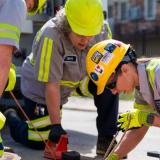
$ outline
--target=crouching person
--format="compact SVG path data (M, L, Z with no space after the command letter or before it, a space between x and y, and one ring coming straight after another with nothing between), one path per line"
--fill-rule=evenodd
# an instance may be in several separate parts
M125 156L137 146L143 138L147 132L149 127L152 126L160 127L160 109L159 111L160 105L160 87L159 83L160 77L160 59L153 59L140 61L138 62L136 58L136 53L130 44L126 44L122 42L115 40L107 40L99 43L93 46L88 53L86 62L87 64L87 71L92 81L96 84L98 89L97 94L103 93L104 88L109 88L113 94L122 93L120 92L131 93L135 88L135 102L134 107L137 108L132 111L122 114L121 115L119 120L120 129L125 130L126 128L133 129L127 131L127 133L122 141L113 152L105 160L118 160ZM129 116L131 116L131 120L128 128Z
M22 66L21 89L24 99L24 110L34 126L29 122L20 118L15 111L11 110L6 114L12 137L18 142L35 149L43 149L45 145L42 139L46 140L50 140L55 143L58 142L60 137L66 133L61 124L61 107L67 102L71 92L77 88L80 82L86 75L85 58L94 36L98 35L102 32L104 18L103 15L103 8L100 0L67 0L64 8L59 11L56 16L44 24L35 37L32 48L32 53L27 57ZM35 131L34 127L37 129L41 136Z

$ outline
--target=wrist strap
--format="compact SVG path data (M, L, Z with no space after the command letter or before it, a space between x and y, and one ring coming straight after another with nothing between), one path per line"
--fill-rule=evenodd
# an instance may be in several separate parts
M154 121L154 118L155 114L151 113L147 116L147 117L146 121L149 126L152 126Z

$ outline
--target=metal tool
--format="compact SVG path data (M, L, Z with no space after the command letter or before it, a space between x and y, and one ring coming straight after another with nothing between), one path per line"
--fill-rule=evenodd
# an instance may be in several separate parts
M116 138L118 135L119 131L117 131L110 144L103 158L103 160L106 160L107 157L114 152L114 151L121 142L125 136L128 130L131 120L131 114L129 114L128 120L128 124L125 131L124 132L118 143L113 147L114 141L115 143ZM111 151L112 146L113 148Z

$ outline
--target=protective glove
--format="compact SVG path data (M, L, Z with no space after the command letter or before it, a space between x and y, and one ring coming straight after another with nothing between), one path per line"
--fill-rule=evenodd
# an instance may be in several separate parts
M118 160L118 155L116 153L112 153L104 160Z
M118 118L119 129L123 131L126 130L127 126L129 130L130 129L134 129L132 128L142 127L144 125L149 126L151 125L147 123L147 119L148 115L152 114L150 112L146 112L138 110L139 109L134 109L133 111L129 112L128 112L121 114L120 115L119 120ZM130 118L130 123L128 127L129 120Z
M13 63L10 68L9 75L8 74L8 79L5 89L5 91L12 91L14 89L16 82L16 75L15 66Z
M68 133L62 128L61 124L54 124L56 125L52 125L51 128L49 135L49 140L50 140L55 143L58 143L60 139L61 135L64 135Z

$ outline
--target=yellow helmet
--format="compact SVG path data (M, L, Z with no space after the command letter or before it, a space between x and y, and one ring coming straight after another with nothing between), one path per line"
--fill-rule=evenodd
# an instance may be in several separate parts
M65 6L65 10L66 16L70 26L73 31L74 32L80 35L89 36L93 36L99 34L101 30L103 23L104 18L103 13L103 9L102 5L101 0L67 0Z
M97 86L97 95L101 94L103 92L107 82L112 74L113 72L114 74L115 70L121 61L122 61L130 46L130 44L126 44L120 41L119 41L111 39L109 40L105 40L98 43L93 46L89 51L86 58L86 66L88 74L91 79ZM129 62L129 59L128 60Z
M32 16L37 13L40 8L45 4L46 0L37 0L37 8L36 6L34 10L33 8L33 10L28 12L28 15L31 16ZM34 0L34 1L35 1L36 0Z

